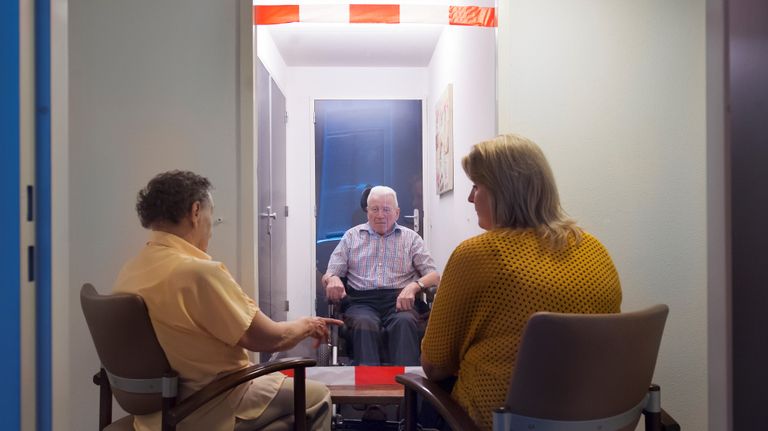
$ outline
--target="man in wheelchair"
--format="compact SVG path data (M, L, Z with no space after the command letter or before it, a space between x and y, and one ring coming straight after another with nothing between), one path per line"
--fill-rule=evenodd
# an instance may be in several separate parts
M346 301L345 322L351 335L353 358L356 363L362 365L381 365L380 347L389 352L389 362L398 365L419 365L420 345L418 326L418 314L415 308L416 297L430 286L437 286L440 278L432 258L424 245L422 238L415 232L396 223L400 213L395 190L385 186L376 186L371 189L367 202L367 222L353 227L346 232L330 257L327 270L322 279L328 299L335 303ZM342 276L347 279L347 290L342 280Z

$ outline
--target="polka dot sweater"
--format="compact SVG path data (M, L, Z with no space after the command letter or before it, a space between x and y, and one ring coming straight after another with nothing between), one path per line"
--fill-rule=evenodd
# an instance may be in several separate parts
M422 358L439 369L454 373L459 377L451 394L481 428L490 430L492 426L492 410L504 404L515 362L522 331L530 315L538 311L577 313L619 313L622 296L618 274L606 250L599 241L585 232L578 246L572 241L564 250L552 250L531 230L517 231L497 229L466 240L455 249L448 262L441 280L422 345Z

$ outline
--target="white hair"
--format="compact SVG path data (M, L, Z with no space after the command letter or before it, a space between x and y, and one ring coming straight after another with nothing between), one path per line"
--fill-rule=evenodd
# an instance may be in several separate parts
M395 208L399 208L396 192L391 188L387 186L374 186L370 191L367 202L370 206L371 199L375 197L382 197L391 196L394 202Z

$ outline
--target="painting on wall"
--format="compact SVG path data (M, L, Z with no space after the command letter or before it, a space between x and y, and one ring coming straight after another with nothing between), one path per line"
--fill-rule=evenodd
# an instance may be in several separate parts
M453 109L452 84L448 84L436 106L436 186L437 194L441 195L453 189L454 185L453 158Z

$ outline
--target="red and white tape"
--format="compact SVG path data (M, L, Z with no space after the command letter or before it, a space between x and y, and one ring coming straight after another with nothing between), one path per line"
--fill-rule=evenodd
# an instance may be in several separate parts
M371 23L388 24L411 23L490 27L497 27L496 11L494 7L438 5L386 4L346 4L308 5L291 4L287 5L253 5L253 21L255 25L270 25L300 22L311 23Z
M411 367L395 366L333 366L331 367L311 367L306 369L306 377L310 379L324 383L328 385L353 385L398 384L395 380L395 376L405 373L415 373L424 376L424 373L421 367L415 366ZM289 376L293 376L293 371L284 371L283 373Z

